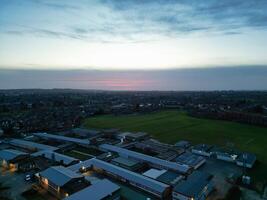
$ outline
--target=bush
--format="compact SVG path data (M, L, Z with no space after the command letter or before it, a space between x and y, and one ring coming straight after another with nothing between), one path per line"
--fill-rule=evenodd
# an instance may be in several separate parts
M223 199L226 200L239 200L241 197L242 193L239 187L238 186L234 186L230 188L227 193L225 198Z

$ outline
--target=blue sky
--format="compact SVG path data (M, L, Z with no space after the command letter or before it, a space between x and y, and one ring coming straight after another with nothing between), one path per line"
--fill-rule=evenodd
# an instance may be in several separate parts
M112 80L114 73L133 71L138 74L143 70L150 70L157 75L157 82L162 83L166 82L165 74L170 72L183 74L179 70L187 69L195 73L200 73L195 69L202 69L209 75L209 67L219 72L221 68L237 68L245 72L250 67L260 78L263 69L267 64L267 0L207 0L203 1L195 0L56 0L0 0L0 75L21 72L18 70L28 70L32 72L36 70L49 71L86 70L88 77L91 81L94 72L99 70L103 73L109 73ZM183 89L169 83L163 89ZM143 85L147 84L146 79L150 79L149 74L144 72ZM251 88L245 82L237 88ZM120 89L117 83L108 89ZM194 88L186 83L185 90ZM174 80L180 82L181 77L177 75ZM54 87L63 87L64 85L54 84ZM230 88L220 85L216 85L220 88ZM20 83L12 87L22 87ZM153 84L150 89L157 89ZM28 78L21 74L22 79ZM87 87L82 83L80 87ZM41 83L40 87L47 87ZM130 89L136 89L132 85ZM65 83L65 86L72 86ZM76 82L75 87L79 87ZM96 85L95 87L104 89Z

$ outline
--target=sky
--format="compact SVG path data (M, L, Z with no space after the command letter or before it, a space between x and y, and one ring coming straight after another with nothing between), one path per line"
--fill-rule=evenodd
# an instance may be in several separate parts
M124 90L223 90L233 89L240 90L252 89L267 90L267 84L267 21L267 0L134 0L0 0L0 89L29 88L70 88L93 89Z

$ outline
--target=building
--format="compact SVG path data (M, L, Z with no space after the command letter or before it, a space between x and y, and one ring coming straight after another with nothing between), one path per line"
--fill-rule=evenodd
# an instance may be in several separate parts
M78 174L69 169L62 166L54 166L56 167L51 167L41 172L36 175L39 180L40 185L45 189L56 197L59 198L64 198L90 185L85 179L84 176Z
M149 135L147 133L143 132L139 132L135 133L132 133L128 134L125 136L127 140L132 141L140 141L145 139L149 137Z
M256 156L254 154L248 153L241 153L236 160L236 164L239 166L245 167L248 168L252 168L256 161Z
M232 150L220 148L214 148L213 150L213 154L217 156L215 157L219 160L221 160L229 162L235 162L237 157L238 157L239 153L235 152Z
M174 200L205 200L210 193L214 188L212 181L212 175L204 173L204 172L195 171L195 172L188 176L186 180L183 180L176 185L173 189L172 195L173 199Z
M25 159L29 158L29 154L16 150L12 149L6 149L4 150L0 150L0 154L1 166L5 167L6 168L14 170L18 170L20 166L20 165Z
M176 162L185 164L195 169L197 169L201 166L206 162L206 159L204 157L193 154L189 152L185 152L187 153L184 153L179 156L175 159L176 161Z
M69 166L75 164L79 162L79 160L75 158L65 155L51 151L47 150L42 150L44 151L41 151L31 154L31 156L36 157L41 156L39 157L44 157L51 160L56 162L60 164L61 165L65 166Z
M135 171L142 167L142 164L134 160L121 157L117 157L111 160L112 165L113 164L124 168L132 171Z
M60 142L72 143L84 146L88 146L90 143L90 141L86 139L82 139L69 137L59 135L44 133L34 133L33 135L37 137L38 137L48 140L52 139Z
M191 145L189 141L182 140L180 141L176 143L175 142L175 146L181 148L186 149L190 147Z
M166 172L166 170L162 169L163 170L153 169L154 168L150 169L143 173L143 175L153 179L156 179L160 176Z
M71 133L79 135L81 137L87 137L87 138L96 136L100 134L102 132L100 131L91 129L79 128L75 128L73 129L72 129Z
M183 173L187 173L191 171L191 168L187 165L164 160L158 158L143 154L137 152L122 148L112 145L107 144L103 144L99 146L102 150L110 152L114 152L118 153L121 157L131 158L132 159L137 160L144 163L147 163L152 166L156 168L171 170L176 171Z
M102 173L117 179L123 182L123 183L131 185L145 191L154 195L158 197L159 198L164 199L169 198L171 190L170 191L170 186L137 173L128 170L112 164L95 158L93 158L77 164L69 167L69 169L74 171L87 170L94 170L100 173Z
M4 132L1 128L0 130L0 136L3 136L4 134Z
M64 199L65 200L86 200L84 199L93 200L119 200L120 198L120 187L117 185L106 179L102 179L104 180L100 180L88 187L82 190L77 192L70 196Z
M25 149L32 150L30 151L46 150L54 151L58 149L59 148L47 145L37 143L29 141L18 139L13 139L9 141L10 146L11 145Z
M173 186L177 185L177 183L181 181L184 177L184 176L176 172L172 171L166 171L166 172L162 174L158 177L155 179L166 184Z
M197 144L199 145L195 145L192 149L192 153L197 154L203 156L209 157L213 154L212 150L214 147L213 145L203 144Z

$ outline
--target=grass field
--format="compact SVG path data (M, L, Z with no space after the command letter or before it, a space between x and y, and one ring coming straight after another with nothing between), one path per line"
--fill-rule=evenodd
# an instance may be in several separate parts
M162 111L157 113L139 115L117 116L109 115L99 116L87 119L84 124L85 127L92 128L119 128L123 131L143 131L148 133L154 138L167 143L173 144L180 140L188 140L195 144L200 143L215 144L225 146L228 142L233 143L235 148L238 150L252 152L256 154L259 161L258 166L255 167L250 173L256 180L262 183L263 181L267 180L267 128L260 127L224 121L194 118L189 116L185 113L176 111Z

